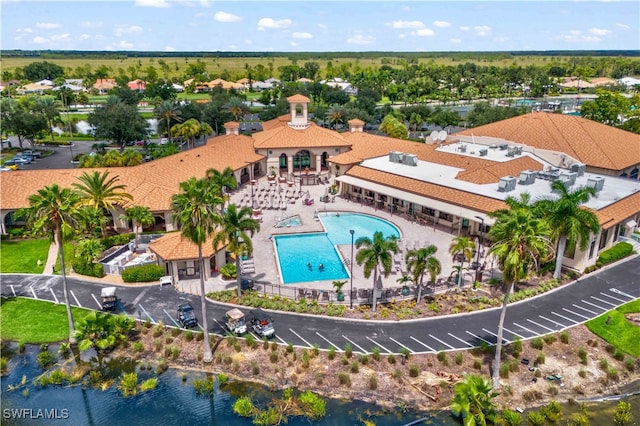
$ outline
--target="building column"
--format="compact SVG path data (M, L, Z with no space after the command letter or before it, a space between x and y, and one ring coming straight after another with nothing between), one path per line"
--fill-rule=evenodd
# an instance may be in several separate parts
M293 156L289 155L287 158L287 170L290 177L293 173Z
M315 156L316 166L316 173L319 174L320 174L322 169L322 165L321 161L322 159L321 155L317 155Z
M210 277L211 277L211 273L210 258L203 258L204 277L205 281L206 280Z
M176 230L175 229L172 218L172 212L170 211L166 211L165 213L164 211L165 228L167 232L172 231Z
M179 279L178 268L177 262L175 261L171 261L170 264L171 271L171 275L173 278L174 283L177 283Z

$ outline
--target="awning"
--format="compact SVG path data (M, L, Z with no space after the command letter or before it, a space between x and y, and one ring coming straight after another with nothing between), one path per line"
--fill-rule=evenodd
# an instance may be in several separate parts
M635 228L637 226L637 222L634 220L630 220L625 223L625 227L630 228Z

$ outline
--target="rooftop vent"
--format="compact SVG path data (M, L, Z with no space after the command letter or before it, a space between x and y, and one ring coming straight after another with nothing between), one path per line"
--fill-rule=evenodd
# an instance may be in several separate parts
M520 173L519 179L518 183L521 185L529 185L535 183L537 175L537 172L529 170L525 170Z
M508 176L500 178L498 185L498 191L501 192L508 192L513 191L516 187L516 183L517 179L515 177L511 176Z
M586 169L586 165L582 163L572 163L570 167L571 172L573 172L577 173L577 176L583 176Z
M573 172L562 172L561 174L560 172L558 179L562 182L567 186L571 186L575 184L577 176L578 176L577 173Z
M499 147L500 150L508 150L506 149L510 146L507 144L500 144Z
M403 153L401 152L395 151L391 151L389 154L389 160L390 162L401 163L403 159Z
M479 149L479 156L483 157L488 155L488 149L484 148L485 149Z
M417 166L418 162L417 157L417 155L413 154L404 154L402 161L403 164L413 166Z
M605 179L601 176L596 176L588 178L587 182L587 186L592 187L593 187L598 191L602 190L603 188Z

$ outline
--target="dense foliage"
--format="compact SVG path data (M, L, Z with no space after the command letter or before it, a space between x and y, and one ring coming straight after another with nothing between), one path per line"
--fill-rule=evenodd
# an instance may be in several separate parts
M122 272L122 278L124 282L147 282L158 281L161 277L165 275L165 271L163 267L158 265L152 264L148 264L150 265L145 265L133 267L126 269Z

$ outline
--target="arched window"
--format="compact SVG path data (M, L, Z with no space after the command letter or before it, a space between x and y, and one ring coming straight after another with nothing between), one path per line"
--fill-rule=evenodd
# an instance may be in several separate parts
M286 169L287 167L287 155L283 153L283 154L280 155L279 160L279 165L280 169Z
M638 179L639 170L637 167L633 169L630 174L629 177L633 179Z
M294 155L293 160L293 166L294 170L303 170L307 167L311 168L311 153L307 150L301 150Z
M325 169L328 167L327 162L328 157L328 153L326 151L322 153L321 160L321 166L324 170Z

